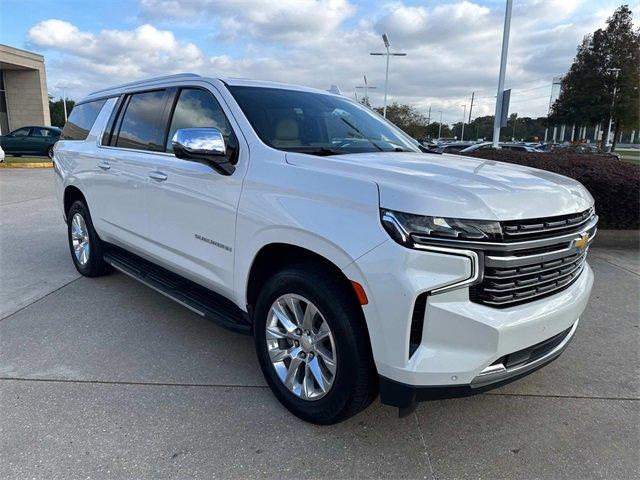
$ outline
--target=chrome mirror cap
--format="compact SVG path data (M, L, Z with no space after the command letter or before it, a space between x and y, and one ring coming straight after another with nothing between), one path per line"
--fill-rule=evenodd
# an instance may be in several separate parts
M187 128L183 129L178 129L175 133L172 139L172 146L178 157L180 153L185 153L189 155L199 155L222 156L226 156L226 146L224 138L221 132L215 128Z

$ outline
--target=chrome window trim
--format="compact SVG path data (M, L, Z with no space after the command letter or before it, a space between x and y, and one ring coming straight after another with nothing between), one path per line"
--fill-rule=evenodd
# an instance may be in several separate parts
M209 93L217 102L231 127L233 134L239 139L236 129L241 132L240 127L235 127L229 119L231 117L238 124L222 94L215 86L205 81L209 85L205 86L200 83L167 83L166 80L171 79L171 75L161 78L156 80L162 80L159 84L152 83L144 86L144 89L131 89L123 91L117 94L112 94L107 98L118 98L118 97L162 89L176 88L178 91L175 101L179 100L179 91L182 89L198 89ZM174 159L187 162L188 160L179 159L173 152L147 150L122 147L118 147L113 145L103 145L102 140L109 123L108 118L107 121L103 126L96 142L98 148L120 151L161 155L174 158ZM201 76L196 74L184 74L191 80L203 80ZM129 87L144 83L146 81L139 81L119 86L113 88ZM168 119L170 125L173 115L173 110ZM182 76L182 74L175 74L176 78ZM209 88L209 87L215 88L215 93ZM238 147L240 150L240 143L238 140ZM150 85L150 89L145 88ZM114 119L117 123L118 118Z
M156 155L162 155L177 158L173 153L158 151L143 150L112 146L98 145L98 148L128 152L132 152L145 154Z

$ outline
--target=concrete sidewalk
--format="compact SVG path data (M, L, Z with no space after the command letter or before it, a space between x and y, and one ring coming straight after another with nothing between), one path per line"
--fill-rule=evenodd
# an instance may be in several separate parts
M119 273L93 280L79 276L72 265L60 212L53 196L53 170L0 170L0 478L229 478L550 478L638 478L640 442L639 314L640 276L637 251L592 248L589 261L597 276L593 296L572 343L558 361L526 378L489 393L470 398L423 403L413 415L399 420L397 410L375 403L369 409L339 426L321 427L303 423L280 406L266 386L256 360L251 339L222 329Z

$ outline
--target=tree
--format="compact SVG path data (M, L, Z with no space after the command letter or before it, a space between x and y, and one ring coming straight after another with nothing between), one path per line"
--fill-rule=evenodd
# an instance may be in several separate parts
M427 135L427 118L415 108L409 105L401 104L395 102L387 106L387 114L386 118L408 134L414 138L425 138ZM381 114L383 113L383 109L377 106L374 110Z
M440 129L440 122L433 122L428 125L426 132L426 137L434 139L438 138L439 134L443 137L450 137L454 134L451 129L448 125L443 123Z
M627 5L621 5L607 21L606 27L586 36L578 49L573 63L562 81L560 95L553 105L549 120L549 124L602 124L606 131L610 115L615 123L614 147L618 134L624 125L638 125L640 105L638 87L640 83L640 29L634 29L631 11ZM612 69L619 69L618 77ZM603 138L603 147L606 140L606 132ZM614 87L616 91L615 99L613 95Z
M368 97L367 97L364 96L359 99L358 98L358 102L367 107L371 108L371 105Z
M65 123L64 115L63 100L61 99L53 102L53 98L50 94L49 98L50 120L52 126L63 127ZM75 104L75 101L68 99L66 101L67 110L67 114L70 114Z

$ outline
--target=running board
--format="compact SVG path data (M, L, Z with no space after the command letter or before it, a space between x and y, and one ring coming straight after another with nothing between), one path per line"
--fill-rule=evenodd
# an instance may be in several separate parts
M251 322L248 314L244 312L228 299L183 277L129 252L123 250L119 248L113 248L104 255L104 260L115 268L182 305L201 316L211 320L224 327L234 331L250 335L252 333Z

